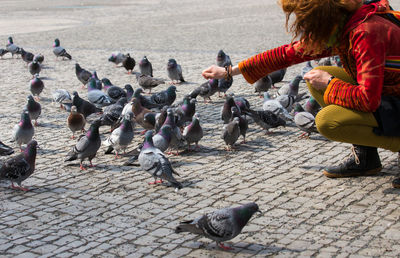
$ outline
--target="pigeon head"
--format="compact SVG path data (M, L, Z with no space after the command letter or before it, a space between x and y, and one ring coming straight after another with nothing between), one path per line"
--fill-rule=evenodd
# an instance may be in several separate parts
M127 96L128 101L132 96L134 92L132 86L130 84L126 84L124 87L124 89L126 90Z
M79 97L79 95L77 91L73 91L72 95L74 96L72 97Z
M133 94L134 97L138 97L143 93L143 89L141 88L137 88L134 92L134 96Z
M24 157L26 161L30 164L32 171L33 171L35 166L35 162L38 145L36 140L31 140L27 145L26 149L24 151Z
M254 213L259 212L261 213L257 204L253 202L252 203L248 203L238 207L234 208L234 212L233 210L235 220L238 224L240 228L244 227L248 222L253 215Z
M148 130L145 134L145 137L144 141L142 150L143 149L150 148L150 147L154 147L152 136L153 136L153 132L152 130Z
M117 55L113 54L108 58L108 61L113 62L117 61L116 60L116 56Z
M111 81L107 78L103 78L102 80L101 78L102 83L106 86L111 86L112 85Z
M57 37L54 41L53 47L59 47L60 45L60 41Z
M72 106L71 109L71 113L77 113L77 107L76 106Z
M176 86L173 85L169 87L168 86L167 91L169 93L174 92L178 91L177 90Z
M35 102L35 101L32 95L29 95L27 98L28 102Z
M176 68L177 67L177 63L175 59L169 59L167 64L167 68L170 69Z
M141 65L145 65L149 63L149 62L146 56L145 56L140 60L139 64Z
M236 116L240 116L240 114L239 110L236 106L232 106L231 109L232 115L236 117Z
M23 127L32 127L31 119L30 118L29 113L25 110L24 110L21 115L21 119L19 123L20 126Z
M101 125L101 119L96 119L96 120L92 122L89 129L86 134L86 137L89 139L94 139L98 137L99 135L99 128Z
M220 50L219 51L217 55L217 61L223 61L226 55L222 49Z
M226 103L231 107L236 105L233 97L231 96L227 96L226 99Z
M10 37L8 37L8 42L9 44L13 44L13 39L10 35Z

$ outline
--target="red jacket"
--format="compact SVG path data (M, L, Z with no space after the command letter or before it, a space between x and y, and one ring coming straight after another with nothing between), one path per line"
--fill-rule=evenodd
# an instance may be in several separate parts
M272 49L252 57L239 63L239 69L246 80L251 84L273 71L306 61L318 58L339 54L344 68L354 79L358 84L354 85L335 78L329 84L324 95L324 101L328 104L334 104L349 108L366 112L374 112L380 104L381 95L387 95L400 96L400 27L376 13L388 7L387 0L381 0L380 2L361 6L350 18L344 28L344 32L338 48L328 50L317 56L305 56L298 42Z

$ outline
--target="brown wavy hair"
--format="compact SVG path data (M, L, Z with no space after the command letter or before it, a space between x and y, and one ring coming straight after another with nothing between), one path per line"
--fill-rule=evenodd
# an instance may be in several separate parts
M302 43L302 48L304 48L305 54L309 54L314 55L320 53L327 48L333 34L336 34L338 38L340 35L340 28L349 15L351 13L346 9L349 5L348 0L280 0L281 6L286 16L286 27L287 31L293 34L293 42L298 38ZM295 14L295 19L289 27L289 22L291 14ZM339 29L339 33L335 32Z

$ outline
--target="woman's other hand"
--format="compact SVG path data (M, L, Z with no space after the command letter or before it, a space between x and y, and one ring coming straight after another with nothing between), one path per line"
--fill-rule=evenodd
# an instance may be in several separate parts
M206 79L221 79L225 77L226 77L227 72L224 67L220 67L215 65L213 65L208 68L204 70L203 69L202 76Z
M317 69L313 69L305 74L303 78L309 82L312 86L314 88L318 90L325 90L328 84L330 79L331 79L332 75L325 71Z

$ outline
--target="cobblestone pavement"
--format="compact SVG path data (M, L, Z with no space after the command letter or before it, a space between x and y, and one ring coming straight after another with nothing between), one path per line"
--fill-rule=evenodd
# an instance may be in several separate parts
M349 145L331 142L316 134L307 140L297 138L300 133L294 125L272 130L274 134L266 135L254 123L250 125L247 144L239 145L235 152L226 152L220 136L223 127L218 115L223 100L213 97L214 102L208 105L198 101L197 107L205 133L200 151L169 157L185 187L176 194L171 187L146 185L151 177L137 167L121 166L128 156L115 160L112 155L105 155L103 145L94 161L95 167L83 172L79 170L78 162L64 163L64 157L74 144L66 127L67 113L60 111L51 101L51 91L60 88L77 91L86 96L74 74L74 65L77 61L86 69L97 71L100 77L107 77L116 85L131 84L138 87L133 76L106 61L112 51L129 52L138 62L145 54L153 64L156 77L166 78L166 62L173 57L182 65L184 76L188 83L178 86L178 99L204 81L201 77L201 70L214 63L217 51L222 48L229 54L235 63L260 51L288 42L290 38L284 31L284 16L274 0L230 1L158 0L110 1L68 1L27 1L3 1L0 12L1 40L5 46L8 36L13 35L15 43L34 53L42 52L45 56L45 68L40 75L44 77L45 87L41 100L43 111L35 131L35 138L41 147L38 153L36 172L23 184L31 189L27 192L10 189L8 182L0 182L0 253L2 257L86 257L90 256L121 257L128 256L197 257L298 256L341 257L400 256L399 191L391 188L390 182L398 173L396 154L380 149L383 169L379 176L333 180L324 177L320 171L324 166L338 163L349 154ZM210 210L256 201L264 214L254 216L240 235L227 243L233 247L233 251L221 251L212 241L189 234L175 234L174 229L179 221L196 217ZM0 106L1 140L17 149L10 141L12 127L17 123L29 92L28 83L30 77L24 62L6 55L0 62ZM230 91L249 100L254 108L261 108L261 100L253 92L253 87L237 77ZM56 61L51 47L56 36L73 57L72 61ZM302 65L289 68L283 85L301 71ZM137 128L134 141L129 150L133 150L144 138L138 134L141 128ZM108 128L101 128L103 139L108 133ZM305 84L301 83L301 91L305 92ZM167 88L162 85L154 91Z

